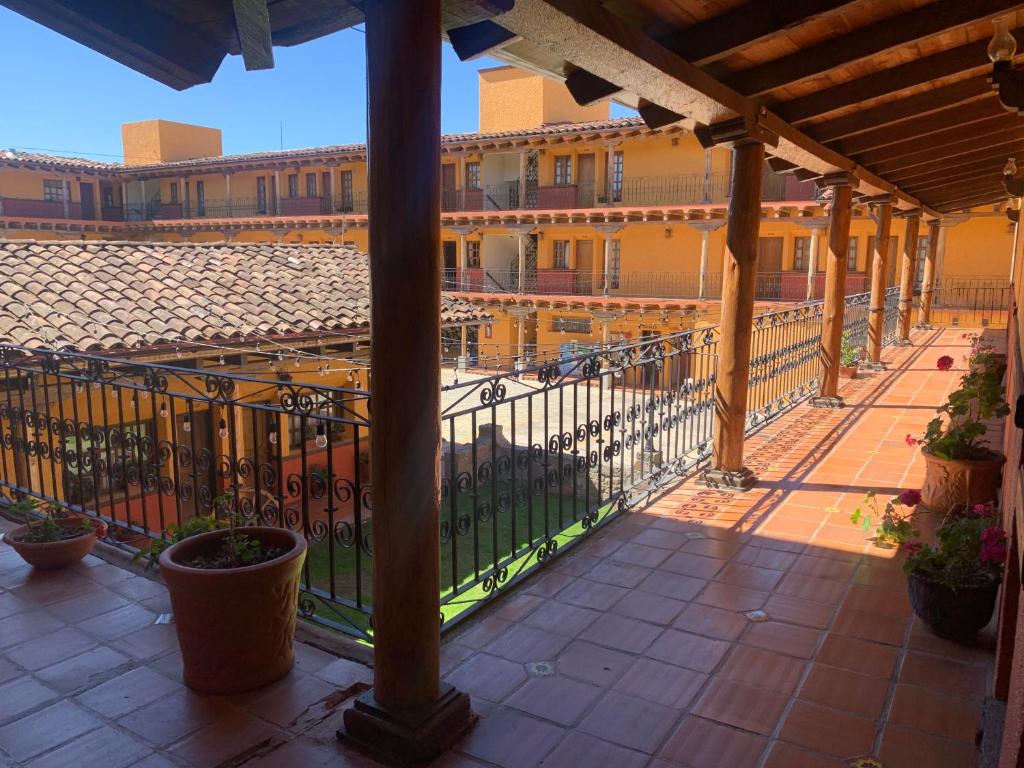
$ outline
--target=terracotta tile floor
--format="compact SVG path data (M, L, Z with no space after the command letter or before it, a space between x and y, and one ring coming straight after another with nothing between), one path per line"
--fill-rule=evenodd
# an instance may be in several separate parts
M435 763L441 767L711 768L844 766L854 757L875 755L889 768L974 766L975 735L990 674L991 651L985 641L966 649L933 638L911 617L898 564L844 520L868 488L886 492L919 485L924 468L918 452L903 443L906 433L918 433L959 375L934 370L934 359L947 352L960 361L966 348L960 331L916 333L917 347L885 351L892 370L845 384L846 410L814 411L802 405L749 440L749 465L762 481L756 490L736 497L681 482L643 509L614 522L455 632L444 644L446 677L471 694L481 722L456 750ZM98 768L192 766L373 766L371 761L340 749L333 737L353 685L370 681L369 669L300 643L296 671L268 690L231 697L200 696L183 687L173 626L152 623L168 606L162 586L92 557L67 573L32 573L7 547L0 547L0 765ZM530 665L550 661L545 674ZM761 622L744 615L763 610Z

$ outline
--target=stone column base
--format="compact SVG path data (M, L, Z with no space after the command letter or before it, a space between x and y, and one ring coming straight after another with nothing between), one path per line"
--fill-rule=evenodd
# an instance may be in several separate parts
M386 710L377 703L371 690L357 697L353 706L345 711L343 716L344 728L337 730L337 738L342 742L388 765L413 768L427 765L458 741L478 719L471 709L469 696L442 682L440 696L430 710L413 714Z
M881 361L864 361L859 364L859 367L864 370L873 371L886 371L887 367L885 363Z
M466 371L468 368L468 364L469 358L466 356L459 356L457 359L457 371Z
M908 339L901 339L894 342L893 346L902 347L908 347L913 346L913 342Z
M841 408L845 407L845 402L840 396L815 396L810 399L810 406L814 408Z
M720 490L747 491L756 484L757 479L749 468L743 467L737 471L730 471L714 469L705 470L701 477L699 483L714 489Z
M919 323L914 326L914 330L935 330L935 327L927 323Z

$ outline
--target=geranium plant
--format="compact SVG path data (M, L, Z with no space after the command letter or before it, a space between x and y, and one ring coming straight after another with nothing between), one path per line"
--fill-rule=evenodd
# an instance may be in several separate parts
M880 509L876 492L872 490L868 492L861 506L857 507L851 515L851 522L866 531L874 530L874 536L876 544L893 547L903 544L918 533L913 524L914 508L921 502L921 493L916 490L905 490L885 503L885 507Z
M18 537L18 541L31 544L62 541L94 533L101 538L107 535L107 527L105 523L72 515L65 508L26 497L11 505L9 509L12 514L21 518L26 526L25 532Z
M933 455L946 460L966 460L987 458L991 452L983 439L987 431L986 421L1005 416L1009 411L1000 377L995 367L986 365L973 366L961 379L960 387L950 394L946 402L937 409L939 416L929 422L923 437L916 441Z
M938 530L936 546L919 541L908 541L902 546L908 557L903 567L905 572L954 590L963 588L983 586L999 582L1007 555L1006 534L999 525L994 504L976 504L965 514L951 518Z
M861 355L861 348L852 341L850 334L847 332L842 335L840 354L840 365L844 367L849 367L858 363Z

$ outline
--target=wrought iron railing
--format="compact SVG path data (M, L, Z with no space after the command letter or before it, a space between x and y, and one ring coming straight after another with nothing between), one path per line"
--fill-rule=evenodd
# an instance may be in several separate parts
M751 358L748 397L748 426L758 426L774 418L814 392L816 388L819 365L819 350L822 321L822 303L818 302L788 309L761 314L754 318L754 329L751 341Z
M367 214L367 198L364 192L350 194L330 196L313 196L253 198L248 197L207 199L201 202L195 200L172 202L152 201L148 203L129 203L126 210L128 220L159 220L245 218L284 216L300 217L305 216L334 216L348 213Z
M935 283L930 323L935 326L957 326L975 328L1007 328L1012 291L1010 282L1004 278L945 278Z

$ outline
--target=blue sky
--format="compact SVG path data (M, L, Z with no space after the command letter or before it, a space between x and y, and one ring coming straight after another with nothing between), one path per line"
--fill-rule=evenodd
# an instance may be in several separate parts
M245 73L240 56L227 56L212 83L177 92L0 6L0 70L8 73L8 87L18 95L0 119L0 147L92 157L101 160L121 160L120 126L123 122L161 118L222 128L225 154L279 149L283 126L283 147L293 148L364 141L366 132L364 35L351 29L292 48L275 48L275 70ZM486 58L461 64L447 45L443 47L442 131L448 133L477 130L477 70L500 63ZM613 115L628 114L624 109L613 104Z

